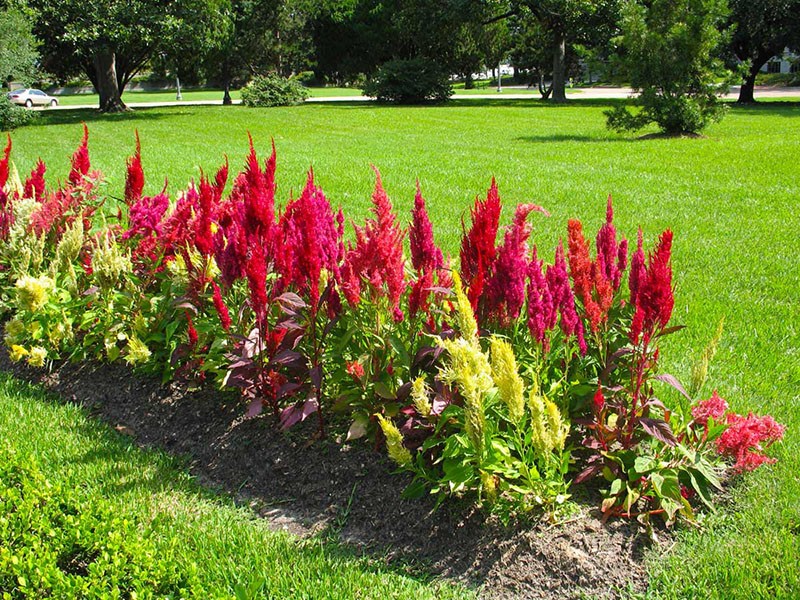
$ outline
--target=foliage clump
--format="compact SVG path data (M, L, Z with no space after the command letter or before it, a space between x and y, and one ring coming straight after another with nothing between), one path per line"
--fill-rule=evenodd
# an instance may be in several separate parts
M4 94L0 94L0 131L10 131L28 124L35 118L36 114L31 111L12 103Z
M435 62L421 58L403 60L395 60L384 63L373 77L367 81L363 89L363 95L375 98L381 102L389 102L399 104L420 104L426 102L443 102L449 99L453 92L448 74L437 66Z
M307 89L297 80L285 78L275 74L263 76L255 76L241 91L242 102L248 107L264 107L287 106L302 103L309 95Z
M625 61L633 89L640 94L634 103L641 109L635 113L620 105L606 113L608 127L618 132L638 130L654 122L664 133L672 135L697 134L711 123L721 119L725 111L719 96L727 91L731 80L731 72L727 71L717 51L725 42L727 35L720 29L727 13L726 2L722 0L656 0L646 6L636 3L628 4L622 23Z

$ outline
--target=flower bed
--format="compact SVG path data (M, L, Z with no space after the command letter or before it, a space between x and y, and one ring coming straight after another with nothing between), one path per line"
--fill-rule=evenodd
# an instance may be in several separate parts
M66 183L47 188L41 161L23 184L10 167L10 139L0 165L0 285L10 357L41 367L54 358L120 360L164 376L239 388L248 417L266 411L281 429L312 418L319 437L339 430L349 440L364 438L414 475L405 495L467 496L505 518L539 507L558 511L569 497L570 487L594 477L604 481L603 515L694 520L697 505L710 505L725 467L741 473L771 461L764 451L784 434L772 417L734 415L715 391L707 400L700 395L719 335L708 344L686 390L675 377L659 372L660 340L673 332L672 231L666 230L646 255L641 230L633 252L614 226L611 199L592 251L579 220L568 222L567 246L557 246L552 265L531 241L531 219L548 213L535 205L518 205L512 223L500 231L501 200L494 180L484 200L477 200L464 228L458 270L436 245L424 198L418 188L408 230L402 226L376 172L373 213L346 243L344 213L333 209L310 172L303 192L280 208L275 199L275 150L262 165L253 148L227 196L228 164L189 187L172 202L166 193L144 197L144 174L138 145L128 163L124 202L114 206L102 193L101 173L91 172L86 129Z

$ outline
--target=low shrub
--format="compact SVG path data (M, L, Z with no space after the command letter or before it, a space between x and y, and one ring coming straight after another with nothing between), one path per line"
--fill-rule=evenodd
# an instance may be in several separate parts
M448 74L437 66L435 62L420 58L407 60L394 60L383 64L375 75L367 81L363 88L363 95L375 98L379 101L403 104L417 104L427 102L442 102L447 100L453 93Z
M24 184L9 178L10 140L0 161L0 306L6 314L5 341L12 358L40 368L61 357L125 360L133 366L197 384L207 381L241 390L249 418L264 412L283 430L311 418L320 437L333 430L349 441L368 440L414 476L406 496L433 493L440 499L465 495L506 517L541 505L552 511L564 505L571 476L575 485L594 477L604 480L602 510L606 516L693 520L698 505L710 505L726 468L737 474L773 461L764 452L784 434L772 417L734 414L715 391L710 398L700 395L721 329L692 371L689 390L659 368L663 339L682 328L671 323L673 306L672 231L665 230L647 255L641 230L634 249L616 229L611 198L591 251L580 220L568 221L566 249L560 242L549 265L531 238L531 215L548 215L543 208L530 204L517 206L511 224L500 229L501 199L494 180L484 199L477 198L463 229L458 270L437 246L423 195L418 188L408 228L402 225L376 171L372 213L345 243L345 215L332 207L310 172L301 194L279 207L275 197L275 149L262 164L252 144L244 167L225 196L229 164L185 190L173 205L165 193L145 197L140 144L128 162L124 204L97 217L104 202L100 174L91 170L86 131L66 181L52 190L45 184L46 165L38 163Z
M0 131L10 131L27 124L36 117L35 113L29 110L14 104L3 94L0 94Z
M308 96L308 92L302 84L298 81L281 77L274 74L263 76L255 76L241 91L242 102L247 106L254 107L265 107L284 106L302 103Z

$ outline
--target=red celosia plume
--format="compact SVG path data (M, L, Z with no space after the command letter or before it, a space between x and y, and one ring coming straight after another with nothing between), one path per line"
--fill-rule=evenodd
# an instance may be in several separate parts
M7 143L4 149L2 158L0 158L0 190L5 187L9 176L9 166L10 154L12 147L12 142L9 134L7 134Z
M388 196L384 190L379 172L375 168L376 182L372 199L375 218L367 219L363 227L355 226L356 243L348 248L342 272L342 288L350 304L357 304L362 280L369 284L374 295L387 296L394 310L395 319L401 319L402 315L399 311L399 301L406 285L404 274L403 239L406 233L400 226Z
M88 149L88 128L84 122L83 127L84 132L81 144L72 156L71 162L72 166L67 180L74 185L78 185L82 180L84 176L88 174L90 167L90 163Z
M495 179L492 178L491 186L484 201L477 198L471 212L472 226L467 232L462 218L462 228L463 234L460 254L462 278L467 290L467 294L473 308L477 312L479 300L492 271L495 258L495 244L499 223L501 204Z
M657 248L649 255L647 268L643 272L639 269L634 302L635 310L630 336L633 343L638 343L640 335L644 334L644 340L647 344L654 333L659 329L666 327L670 319L674 305L674 299L672 285L671 250L673 235L672 231L668 229L661 234Z
M124 195L125 201L128 206L131 206L141 198L144 186L144 176L141 158L141 146L138 131L135 132L135 153L127 160L127 168L126 181Z
M40 158L29 176L25 181L23 195L24 198L32 198L39 202L44 200L46 186L44 176L46 169L45 163Z

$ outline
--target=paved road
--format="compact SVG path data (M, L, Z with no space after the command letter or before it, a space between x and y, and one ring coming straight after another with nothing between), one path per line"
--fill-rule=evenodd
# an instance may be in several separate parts
M632 95L632 90L628 88L610 87L595 87L591 88L571 89L568 94L568 99L615 99L626 98ZM522 87L507 87L506 90L513 89L520 89L519 93L456 94L454 98L459 100L478 99L504 99L509 100L539 98L538 94L533 93ZM756 99L780 98L790 98L800 101L800 87L788 88L757 86L755 92ZM206 105L222 105L221 100L179 101L155 102L142 103L132 102L126 104L131 108ZM314 103L337 102L368 102L372 99L362 96L337 96L335 97L317 97L309 98L306 102ZM96 109L96 104L60 106L50 110ZM738 96L739 88L734 86L725 98L735 100ZM234 100L234 104L241 104L240 100Z

